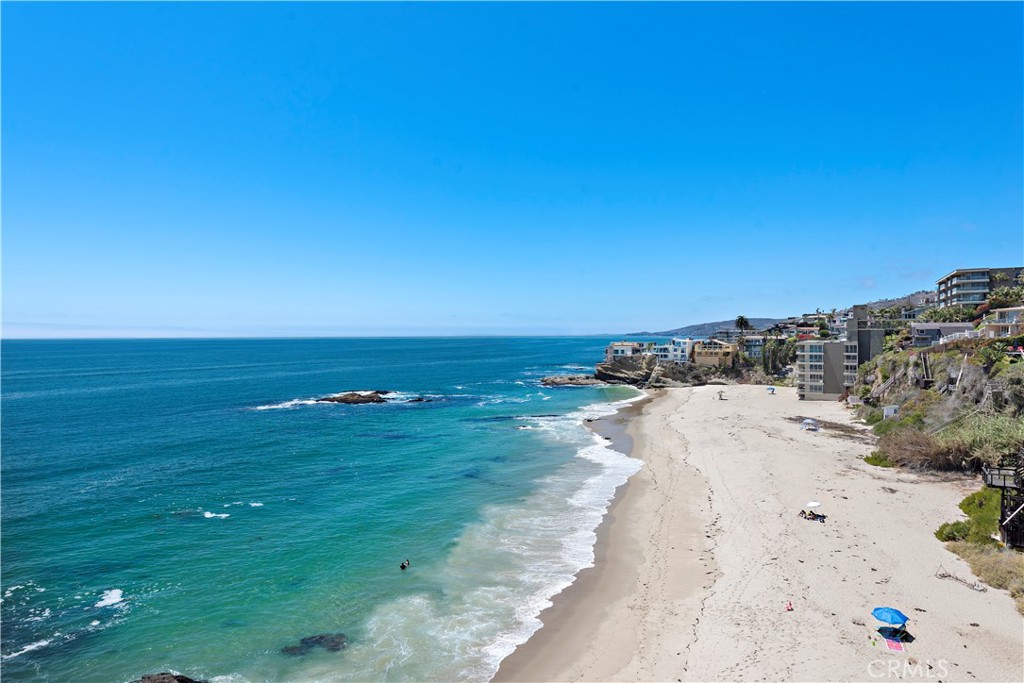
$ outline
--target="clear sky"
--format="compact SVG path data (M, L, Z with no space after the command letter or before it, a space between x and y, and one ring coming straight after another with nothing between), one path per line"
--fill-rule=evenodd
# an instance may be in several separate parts
M620 333L736 317L773 317L848 305L927 288L952 268L1024 264L1024 15L1021 3L412 4L4 3L2 7L2 197L3 321L5 336L240 336Z

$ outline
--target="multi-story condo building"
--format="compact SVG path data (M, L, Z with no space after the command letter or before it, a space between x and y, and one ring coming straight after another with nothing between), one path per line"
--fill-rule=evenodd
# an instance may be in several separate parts
M988 338L998 338L1014 336L1024 334L1024 306L998 309L991 310L982 322L981 327L982 336Z
M858 366L882 352L886 325L897 325L897 321L874 321L869 318L866 306L858 305L853 307L846 322L845 333L838 340L808 339L797 343L797 376L798 398L808 400L836 400L856 383Z
M955 306L976 306L985 301L989 293L997 287L1014 284L1024 271L1024 267L1010 267L1006 268L991 268L957 269L937 281L937 301L940 308Z
M808 340L797 343L797 379L798 397L802 400L836 400L855 383L857 373L858 343L845 340Z

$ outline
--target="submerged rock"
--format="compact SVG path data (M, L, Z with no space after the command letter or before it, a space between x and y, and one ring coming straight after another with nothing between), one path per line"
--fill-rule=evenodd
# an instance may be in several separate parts
M338 651L347 646L348 642L347 636L341 632L334 634L322 634L301 639L301 644L310 647L319 646L331 651Z
M207 683L207 682L182 675L165 672L163 673L143 675L136 683Z
M305 637L300 640L300 644L285 647L281 649L282 654L293 656L301 655L305 655L315 647L322 647L329 651L336 652L342 650L347 646L348 642L347 636L342 633L337 633L333 634L321 634Z
M606 382L592 375L576 374L578 375L558 375L545 377L541 379L541 383L545 386L551 387L558 386L582 386L601 385L606 384Z
M421 396L417 396L405 402L409 403L432 402L432 399L426 398Z
M317 399L317 402L325 402L345 404L361 404L382 403L386 403L385 395L393 392L373 390L365 392L346 392Z

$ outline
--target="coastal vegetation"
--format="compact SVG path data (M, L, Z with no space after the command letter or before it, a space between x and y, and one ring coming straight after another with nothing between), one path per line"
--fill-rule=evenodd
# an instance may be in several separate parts
M1024 615L1024 554L1001 548L994 537L997 532L1000 507L1000 496L997 490L986 487L967 496L958 506L967 515L967 519L941 525L935 534L938 539L945 542L947 548L968 562L973 573L983 582L994 588L1007 590L1013 598L1019 612Z
M994 465L1003 457L1020 451L1024 444L1024 362L1012 362L1005 349L1024 343L1024 338L990 339L961 340L945 346L928 349L888 350L859 368L857 382L852 392L865 400L858 413L879 437L877 459L900 466L918 469L977 471L982 465ZM879 404L898 405L896 416L884 419Z

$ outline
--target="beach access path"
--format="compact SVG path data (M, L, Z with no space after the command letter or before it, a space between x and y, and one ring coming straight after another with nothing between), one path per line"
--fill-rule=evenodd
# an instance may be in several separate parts
M932 534L942 522L964 518L956 504L981 484L977 477L928 475L869 466L861 459L873 449L867 430L852 427L851 412L840 403L798 401L794 389L780 388L771 396L762 385L660 390L628 424L634 455L646 463L621 491L599 532L595 567L583 571L540 617L545 625L502 663L496 681L1024 681L1024 621L1005 590L980 591L934 576L940 565L951 574L974 581L968 565L947 550ZM904 653L889 650L869 612L876 606L894 606L912 618L907 629L916 639ZM826 523L806 521L797 515L809 500L820 501ZM822 431L801 431L799 418L823 420Z

